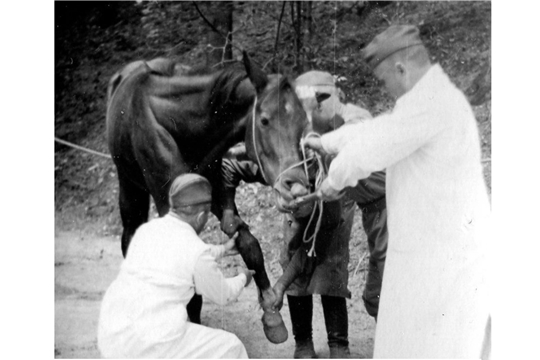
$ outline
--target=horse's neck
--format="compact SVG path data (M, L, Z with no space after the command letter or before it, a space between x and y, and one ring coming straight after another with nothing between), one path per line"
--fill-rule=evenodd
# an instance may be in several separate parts
M150 75L148 88L151 94L151 106L158 122L168 130L178 143L186 143L195 148L202 157L194 160L199 162L200 166L205 166L222 157L229 148L235 144L244 140L248 118L244 117L235 118L212 111L211 89L214 87L217 75L203 75L179 75L169 76ZM179 117L174 114L185 114Z
M240 119L234 123L232 129L220 133L217 140L214 144L213 148L205 155L203 159L200 163L201 169L211 165L216 159L220 158L234 145L244 140L246 132L247 117L245 117Z

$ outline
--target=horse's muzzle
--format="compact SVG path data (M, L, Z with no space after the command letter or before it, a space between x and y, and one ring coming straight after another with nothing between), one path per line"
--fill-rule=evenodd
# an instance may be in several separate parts
M303 206L301 208L293 209L289 206L291 202L297 198L307 195L309 191L306 185L307 180L304 172L299 169L292 169L281 176L279 181L275 183L274 187L277 197L276 202L278 211L291 213L292 211L296 212L302 209L301 213L311 211L311 205Z

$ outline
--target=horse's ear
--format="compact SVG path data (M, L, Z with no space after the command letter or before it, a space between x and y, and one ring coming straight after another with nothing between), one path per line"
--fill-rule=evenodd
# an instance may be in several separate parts
M248 76L250 80L254 86L256 90L257 94L259 94L263 91L266 86L268 81L267 76L250 58L246 51L244 49L243 54L243 62Z
M316 100L318 104L322 103L322 102L332 96L328 93L322 93L316 92L315 95Z

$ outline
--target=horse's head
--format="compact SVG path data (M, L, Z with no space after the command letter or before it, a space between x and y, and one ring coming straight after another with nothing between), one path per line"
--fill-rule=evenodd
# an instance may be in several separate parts
M283 206L296 197L303 196L308 193L309 183L303 165L303 156L300 149L300 143L303 131L308 122L305 112L299 99L294 90L293 83L288 77L281 75L267 75L252 64L247 56L244 56L246 67L251 83L255 86L257 94L251 112L248 116L248 122L245 141L248 156L259 165L267 183L273 186L278 197L277 202L278 210L285 211Z

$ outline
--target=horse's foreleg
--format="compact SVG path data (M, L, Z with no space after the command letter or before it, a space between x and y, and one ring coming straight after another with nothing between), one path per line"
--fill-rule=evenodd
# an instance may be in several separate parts
M271 285L265 269L263 256L259 241L254 237L246 227L240 227L238 230L238 236L236 240L236 247L243 259L248 269L256 271L253 278L257 286L261 292L267 291Z
M258 241L249 231L244 225L238 229L239 234L236 240L236 246L248 268L255 271L254 279L259 289L259 301L264 313L262 319L264 331L268 340L277 344L286 341L288 337L288 332L283 322L280 312L272 308L276 300L276 296L273 290L270 286L270 282L267 275L264 264L264 260L261 247Z

